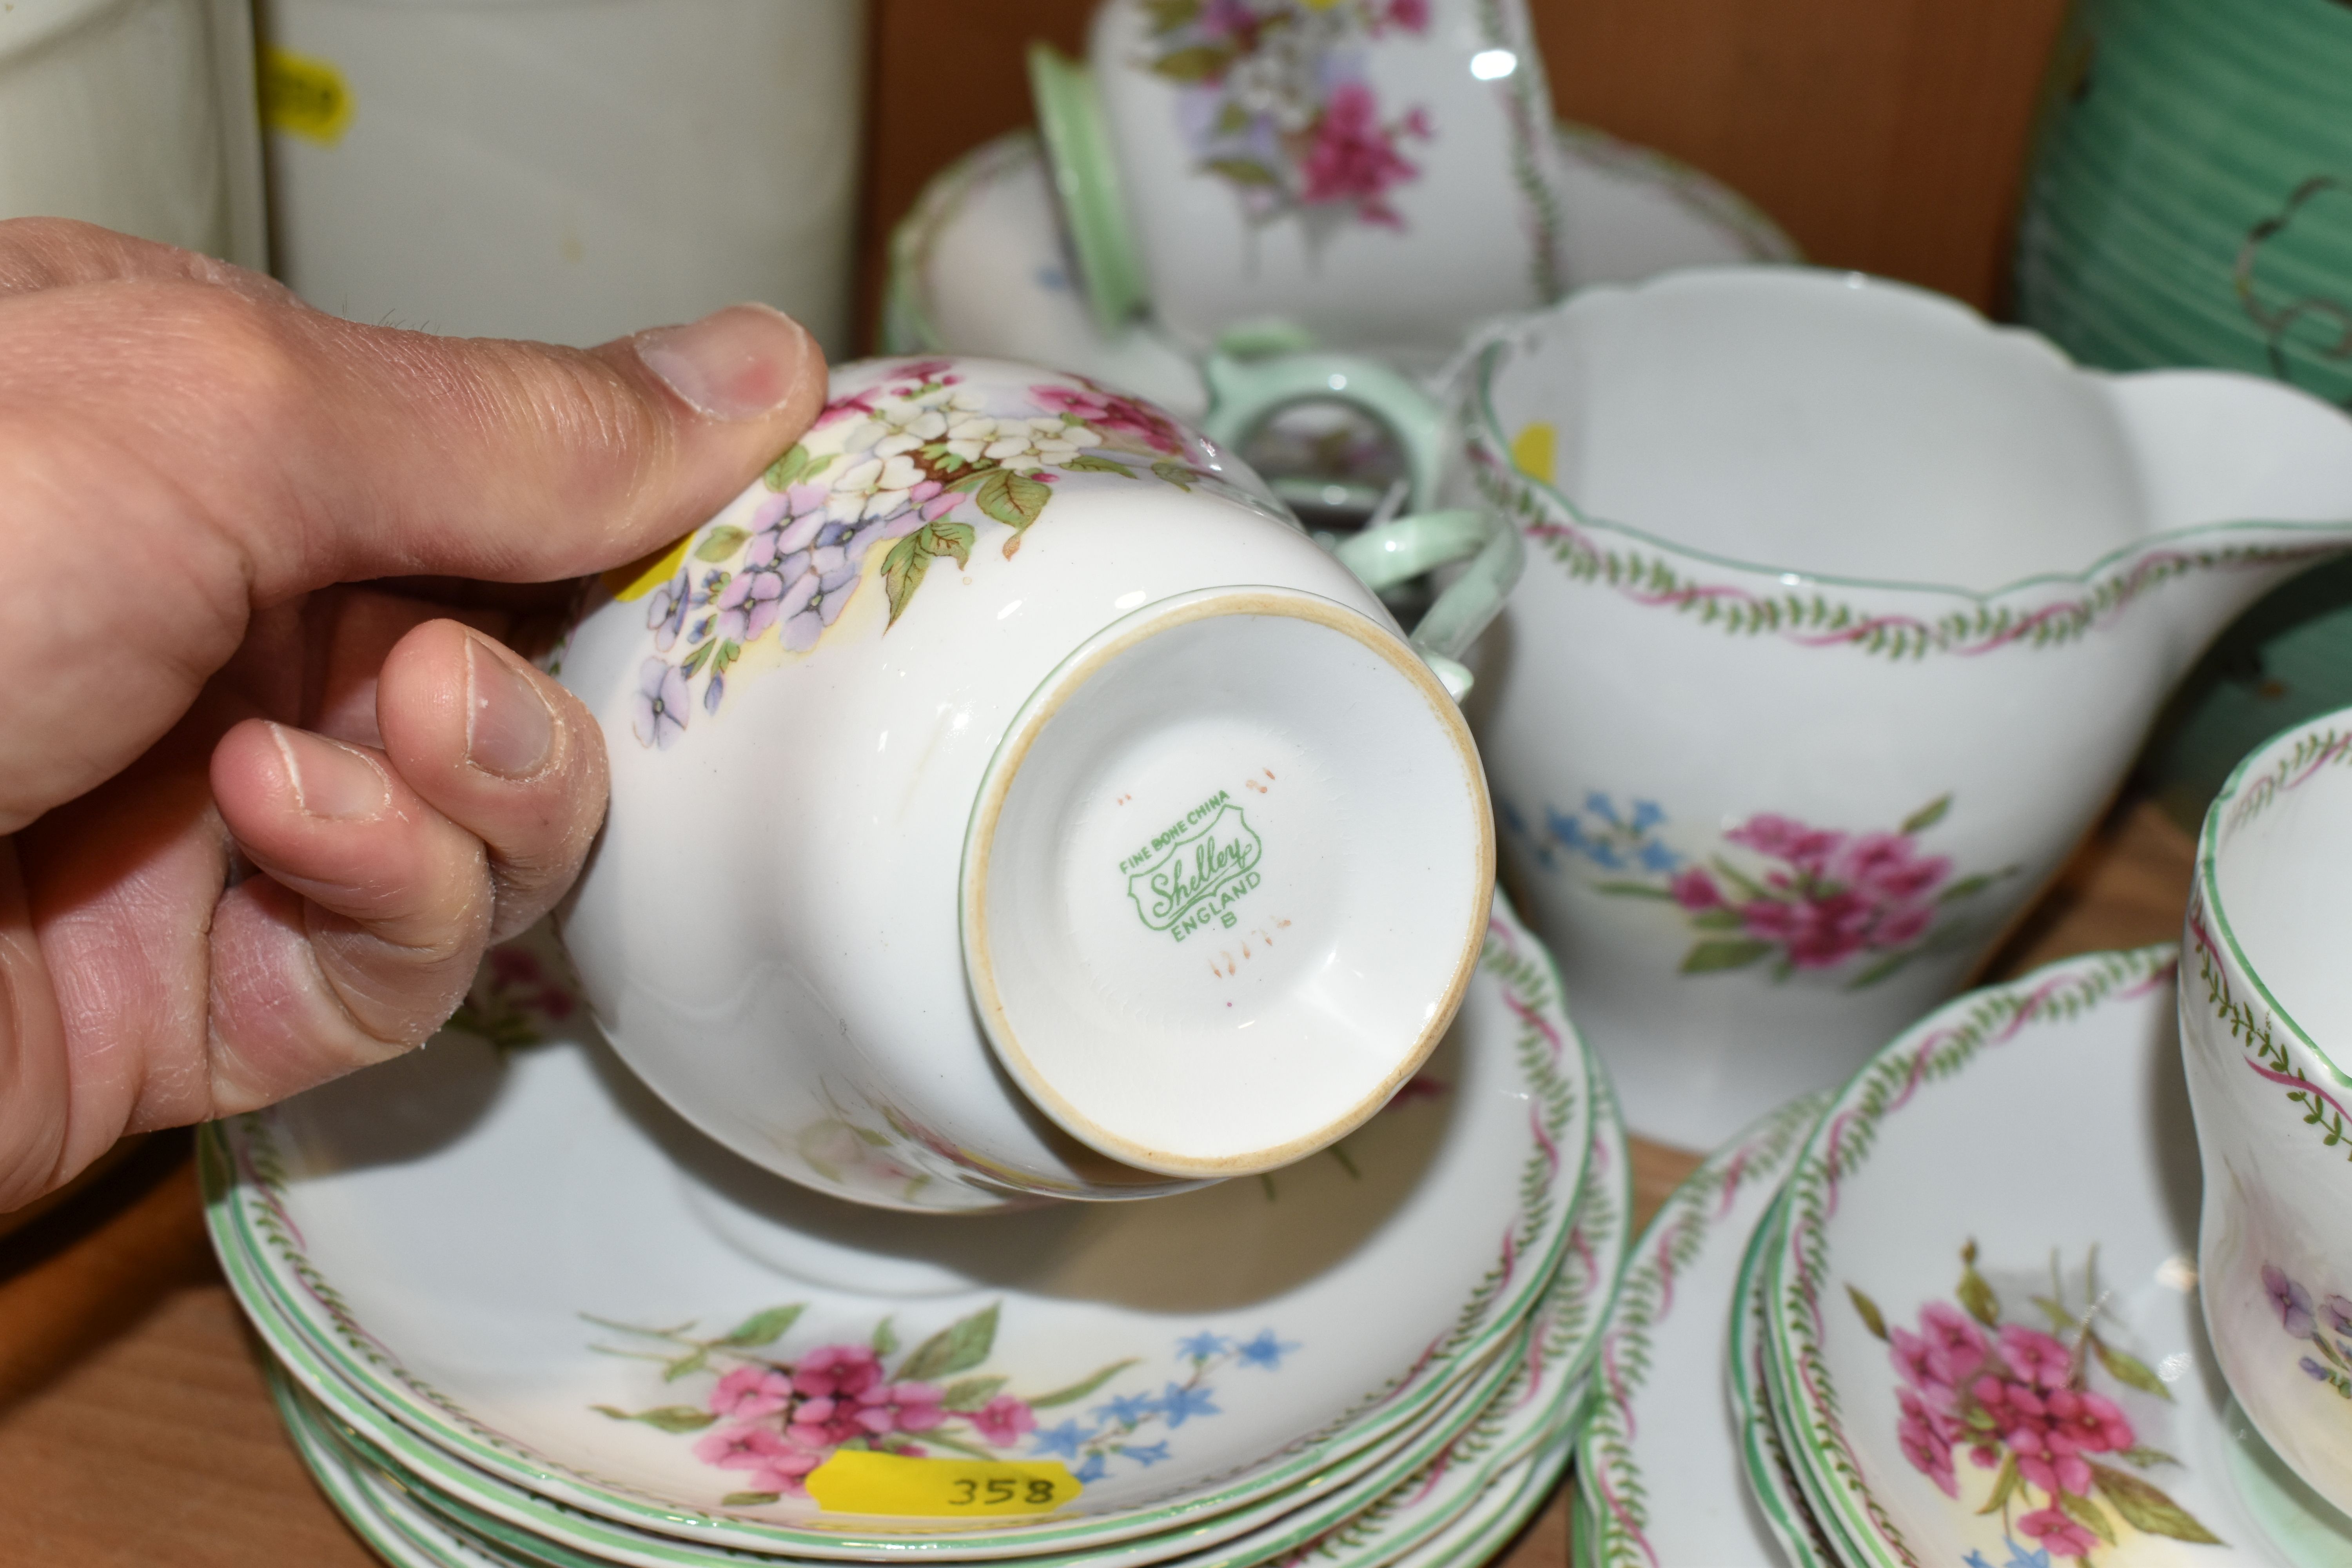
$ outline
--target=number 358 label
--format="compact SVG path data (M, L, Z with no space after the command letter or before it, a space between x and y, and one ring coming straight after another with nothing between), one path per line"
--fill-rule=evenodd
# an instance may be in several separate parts
M835 1452L806 1478L808 1493L827 1511L913 1517L1000 1517L1049 1512L1077 1498L1083 1485L1059 1462L993 1461L907 1457L845 1448Z

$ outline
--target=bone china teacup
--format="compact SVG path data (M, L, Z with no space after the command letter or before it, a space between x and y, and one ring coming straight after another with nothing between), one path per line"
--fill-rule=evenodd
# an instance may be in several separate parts
M2211 1342L2232 1394L2273 1451L2336 1508L2352 1512L2352 930L2343 891L2352 881L2352 709L2325 716L2276 737L2245 759L2210 810L2202 829L2186 932L2179 1003L2184 1058L2205 1176L2198 1279Z
M1521 0L1106 0L1094 16L1086 67L1063 61L1043 45L1032 49L1031 83L1068 232L1090 301L1108 328L1146 307L1188 349L1204 351L1237 329L1322 346L1380 350L1434 369L1480 317L1544 303L1563 292L1560 176L1542 68Z
M659 559L619 574L562 652L560 676L602 720L613 762L606 834L564 915L564 935L593 1007L624 1059L694 1123L751 1160L817 1188L869 1203L923 1209L990 1208L1016 1196L1139 1197L1288 1162L1339 1138L1382 1105L1448 1026L1482 944L1492 883L1492 826L1477 753L1449 691L1360 579L1312 542L1247 468L1157 411L1078 378L995 361L929 359L840 366L816 426L741 497ZM1458 652L1508 584L1491 568L1517 542L1494 520L1441 516L1391 531L1402 569L1486 547L1432 634Z
M1713 1147L1775 1103L1845 1078L1911 1020L1958 987L2108 801L2160 700L2214 631L2285 574L2352 542L2352 419L2291 387L2221 372L2084 373L2033 334L1993 327L1958 303L1901 285L1797 268L1688 270L1495 324L1473 339L1450 380L1451 427L1425 438L1402 409L1415 473L1440 473L1439 494L1491 506L1518 525L1531 562L1492 637L1473 708L1496 795L1506 873L1559 960L1580 1025L1607 1062L1634 1130L1694 1148ZM1352 370L1296 355L1264 373L1307 390Z

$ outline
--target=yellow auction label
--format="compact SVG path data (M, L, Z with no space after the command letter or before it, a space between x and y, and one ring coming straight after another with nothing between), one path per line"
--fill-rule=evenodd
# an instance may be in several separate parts
M340 70L331 62L269 46L261 51L258 88L263 123L329 146L336 142L347 128L353 111L352 96Z
M937 1458L911 1458L866 1450L844 1449L837 1451L805 1478L809 1493L826 1511L925 1518L997 1517L1045 1513L1076 1500L1083 1486L1060 1462L994 1461Z
M601 575L604 584L619 600L631 601L643 597L675 576L695 535L691 531L673 542L621 567L611 569Z
M1515 465L1524 473L1544 483L1551 483L1555 477L1556 429L1549 422L1538 421L1526 426L1511 442L1511 453Z

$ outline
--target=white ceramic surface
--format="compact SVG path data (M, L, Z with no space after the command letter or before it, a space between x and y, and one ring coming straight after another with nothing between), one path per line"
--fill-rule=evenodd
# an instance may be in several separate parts
M1234 327L1281 321L1328 347L1381 350L1434 364L1480 316L1552 300L1569 286L1551 115L1538 54L1520 0L1264 0L1174 5L1108 0L1097 11L1087 49L1152 310L1181 343L1205 350Z
M765 300L796 316L836 355L852 348L851 292L865 81L866 7L852 0L259 0L271 125L272 213L280 275L310 302L344 316L462 335L530 337L585 345L749 299Z
M1534 559L1494 633L1472 704L1496 792L1506 868L1561 957L1582 1026L1612 1066L1635 1131L1704 1149L1790 1095L1835 1082L1965 976L2103 809L2160 700L2214 630L2279 578L2352 540L2352 419L2292 389L2223 373L2085 374L2032 334L1995 328L1952 300L1853 275L1750 267L1683 272L1628 289L1591 289L1556 310L1492 326L1470 345L1455 377L1456 454L1445 496L1491 505L1517 521Z
M2328 714L2273 739L2244 761L2210 809L2200 842L2195 890L2187 920L2180 1023L2206 1184L2200 1256L2206 1318L2229 1384L2262 1435L2299 1476L2341 1509L2352 1510L2352 1081L2341 1064L2352 1059L2352 979L2342 893L2352 858L2352 710Z
M1146 1205L1071 1205L981 1218L886 1215L830 1202L729 1158L668 1114L603 1048L572 1042L501 1053L457 1030L418 1055L221 1128L206 1144L212 1221L219 1248L326 1366L429 1441L513 1485L663 1534L744 1549L839 1558L891 1550L892 1522L819 1514L803 1499L740 1501L749 1489L790 1491L781 1440L772 1481L739 1445L696 1452L723 1422L757 1419L756 1374L721 1383L761 1356L839 1381L873 1363L866 1386L908 1433L926 1431L1009 1457L1064 1459L1087 1488L1055 1521L914 1538L920 1555L994 1557L1113 1542L1252 1503L1414 1424L1512 1333L1571 1247L1580 1169L1596 1109L1545 957L1498 905L1494 937L1449 1044L1393 1110L1307 1165ZM512 1046L552 1029L569 1042L592 1038L581 1020L548 1020L546 973L527 951L501 949L460 1020ZM1001 1378L978 1409L944 1412L940 1385ZM1622 1184L1623 1152L1604 1141L1592 1168ZM612 1418L681 1406L693 1420ZM1575 1225L1601 1224L1589 1194Z
M259 268L268 267L258 125L255 109L252 16L244 0L16 0L0 10L0 218L37 216L75 218Z
M613 777L605 837L561 918L599 1019L625 1059L703 1130L752 1161L833 1193L893 1207L982 1208L1022 1194L1129 1198L1286 1163L1359 1126L1411 1075L1451 1019L1483 940L1494 853L1482 770L1459 710L1370 589L1307 537L1245 468L1155 410L1077 378L999 361L869 361L836 369L827 412L763 479L583 617L562 656L561 677L605 727ZM821 1152L845 1136L862 1150L851 1163Z
M1765 1288L1773 1404L1809 1499L1856 1568L2084 1559L2093 1568L2345 1562L2352 1535L2339 1537L2330 1554L2300 1559L2274 1546L2242 1490L2224 1384L2199 1314L2196 1232L2200 1184L2177 1026L2174 948L2080 956L1960 998L1916 1025L1842 1089L1789 1177Z
M1588 1533L1581 1558L1597 1568L1728 1568L1775 1562L1774 1522L1747 1486L1742 1432L1725 1405L1724 1390L1733 1371L1731 1325L1742 1308L1738 1289L1748 1241L1828 1097L1817 1094L1783 1106L1718 1150L1667 1198L1634 1246L1600 1342L1595 1405L1578 1445L1578 1530Z

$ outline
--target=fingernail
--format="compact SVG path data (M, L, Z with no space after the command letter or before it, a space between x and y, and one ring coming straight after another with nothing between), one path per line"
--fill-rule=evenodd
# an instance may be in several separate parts
M349 820L374 816L389 804L390 789L383 771L370 757L356 749L300 730L273 723L270 727L299 808L313 817Z
M641 362L688 404L707 416L724 420L745 420L767 414L785 402L806 374L816 347L805 330L790 317L766 305L749 303L726 307L691 324L656 329L639 334L634 344Z
M538 773L553 745L554 715L537 688L478 637L467 637L467 759L472 766L505 778L519 779Z

